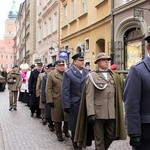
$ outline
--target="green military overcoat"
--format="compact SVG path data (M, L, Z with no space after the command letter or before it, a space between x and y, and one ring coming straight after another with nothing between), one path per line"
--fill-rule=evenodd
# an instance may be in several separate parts
M74 142L78 142L76 143L81 147L86 148L84 147L89 146L92 144L92 140L94 140L94 138L93 127L89 124L88 123L87 118L86 101L86 92L85 94L86 88L86 84L83 89L83 91L80 105L77 122L75 134ZM115 134L116 140L125 140L127 136L126 130L125 128L125 124L123 108L121 90L120 83L118 75L114 73L110 70L108 71L110 71L115 82L115 101L116 117Z
M67 121L67 115L68 114L64 113L62 106L62 100L61 91L61 87L63 76L63 75L58 72L56 68L54 71L48 74L48 76L46 84L46 97L47 103L51 103L52 102L54 103L54 107L52 108L51 109L51 116L53 121L56 122L60 122L64 120Z

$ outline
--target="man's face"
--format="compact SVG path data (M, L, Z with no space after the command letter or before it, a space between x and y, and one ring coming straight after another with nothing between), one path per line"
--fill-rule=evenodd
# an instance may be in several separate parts
M37 65L36 69L37 67L37 70L42 70L43 66L39 65Z
M18 67L14 67L13 70L14 71L16 72L20 69Z
M84 66L84 60L80 60L76 59L75 61L74 59L74 64L78 69L82 69Z
M98 68L103 69L101 70L105 70L108 69L109 65L109 60L107 59L101 59L97 61Z
M56 65L56 68L58 71L63 73L65 70L65 65L63 64L59 65Z

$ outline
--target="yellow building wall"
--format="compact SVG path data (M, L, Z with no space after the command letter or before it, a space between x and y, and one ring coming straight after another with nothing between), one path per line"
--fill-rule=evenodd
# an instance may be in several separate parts
M75 2L77 2L76 6L77 10L76 16L77 16L73 21L71 17L72 13L71 6L71 1L69 0L67 1L63 1L62 5L61 6L61 18L60 22L61 30L61 47L65 47L67 45L69 46L71 54L70 53L71 56L75 54L76 53L76 49L80 44L85 43L85 39L89 39L89 50L85 51L85 62L89 61L91 65L91 70L95 69L95 65L94 62L98 53L100 52L100 50L97 45L96 41L100 39L104 39L105 41L105 50L104 50L108 55L110 52L110 45L111 35L110 14L110 9L111 3L110 5L110 0L106 0L102 3L97 3L100 1L98 0L88 0L87 7L87 13L82 15L81 14L81 2L77 1ZM68 22L64 27L63 20L63 6L67 4L68 6L68 16L67 18Z

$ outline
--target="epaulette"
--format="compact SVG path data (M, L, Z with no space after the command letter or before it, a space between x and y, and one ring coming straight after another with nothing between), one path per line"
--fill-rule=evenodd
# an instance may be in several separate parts
M71 70L70 68L69 68L64 71L67 72Z

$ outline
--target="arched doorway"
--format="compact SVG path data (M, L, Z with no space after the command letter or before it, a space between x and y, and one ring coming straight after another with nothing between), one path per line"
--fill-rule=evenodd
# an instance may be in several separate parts
M144 56L144 51L143 49L144 45L142 32L140 28L135 27L128 29L124 34L124 69L128 69L134 64L142 60Z
M76 50L77 54L78 52L82 52L81 49L81 47L79 45Z
M132 65L142 59L144 55L144 50L145 42L143 41L144 33L148 32L145 30L146 26L144 22L139 22L141 21L137 19L130 17L132 18L127 18L121 22L120 23L116 29L114 39L115 37L114 44L114 63L118 64L119 65L119 69L124 70L129 69L131 65ZM134 58L133 60L133 57L135 55L136 55ZM132 59L131 57L132 55Z
M101 52L105 52L105 39L98 39L96 42L96 57L97 55L97 54Z

